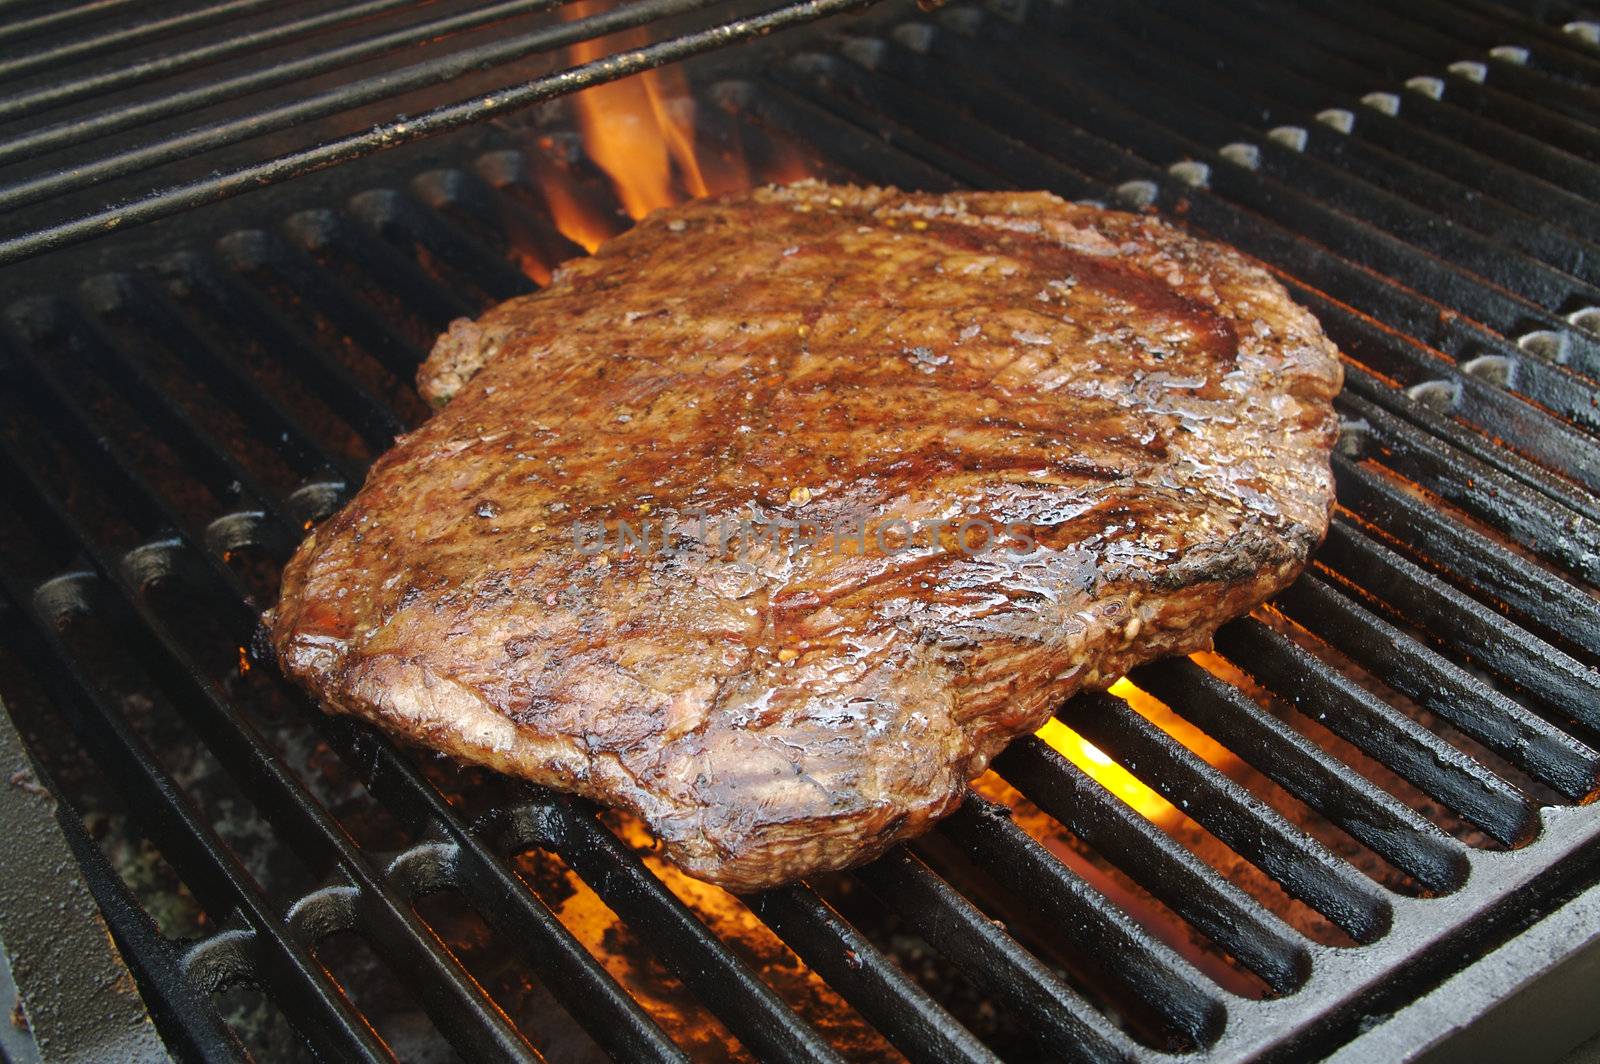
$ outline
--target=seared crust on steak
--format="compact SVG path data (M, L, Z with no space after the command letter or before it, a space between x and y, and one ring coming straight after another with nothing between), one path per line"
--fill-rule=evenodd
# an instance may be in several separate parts
M913 194L807 183L665 209L561 272L551 287L450 327L418 379L442 411L379 459L356 498L311 534L286 569L271 632L281 666L333 711L363 717L422 745L639 813L686 870L738 891L864 861L951 811L992 756L1080 688L1105 686L1138 662L1206 647L1214 630L1288 584L1325 533L1333 494L1328 460L1341 367L1316 322L1256 263L1147 217L1074 206L1044 193ZM691 514L805 520L823 530L947 519L945 539L880 550L874 535L802 548L768 543L742 557L685 533L673 549L580 551L573 525ZM978 524L1027 530L1028 536L977 550Z

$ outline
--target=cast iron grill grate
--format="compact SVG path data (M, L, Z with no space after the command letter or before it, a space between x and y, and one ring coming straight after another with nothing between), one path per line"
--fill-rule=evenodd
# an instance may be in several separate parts
M481 123L541 101L832 15L867 7L874 0L795 0L764 9L725 0L649 0L607 5L581 0L504 0L487 4L433 0L359 0L334 6L283 5L270 0L223 0L161 15L142 10L84 31L71 15L107 7L101 3L18 22L0 35L25 40L0 56L0 122L11 126L0 150L0 212L12 215L0 238L0 265L426 138ZM564 49L583 41L594 45L584 61L565 66Z
M735 1053L798 1061L868 1057L891 1046L911 1059L1190 1057L1227 1060L1328 1050L1595 876L1600 710L1597 289L1592 255L1600 49L1490 3L1418 3L1378 20L1356 5L1144 2L994 12L967 5L902 20L700 92L707 126L777 157L784 142L805 146L823 175L928 188L1029 187L1168 212L1269 262L1351 358L1337 473L1341 510L1312 571L1266 610L1223 629L1216 658L1151 665L1130 677L1139 694L1082 696L1058 719L1170 803L1162 828L1040 737L1022 740L995 762L996 776L933 836L857 872L726 904L785 945L760 954L702 894L687 893L625 828L582 803L403 753L366 728L322 716L240 655L305 523L334 508L390 439L423 415L406 385L428 339L453 318L532 287L520 260L578 251L549 221L534 173L560 132L513 143L171 254L11 302L0 325L0 452L4 695L65 794L123 809L202 916L188 937L153 919L148 893L84 826L71 841L170 1043L188 1056L228 1059L247 1052L218 992L253 983L319 1056L393 1060L399 1037L338 958L353 934L441 1047L469 1059L540 1059L597 1051L646 1060L708 1056L695 1031L721 1030ZM589 891L676 987L688 1027L569 918L565 891ZM548 1012L525 1013L426 899L455 897L553 1001ZM212 789L249 806L267 834L252 842ZM180 733L213 773L204 776L163 742ZM830 989L795 993L796 958Z

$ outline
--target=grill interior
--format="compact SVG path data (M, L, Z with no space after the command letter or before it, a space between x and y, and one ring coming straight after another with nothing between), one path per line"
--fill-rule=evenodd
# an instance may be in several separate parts
M343 181L180 218L182 241L11 269L0 327L0 622L0 693L67 809L70 841L169 1043L183 1056L225 1059L833 1059L1246 1058L1327 1052L1594 880L1600 840L1600 632L1600 276L1600 21L1579 4L1288 2L954 5L931 15L893 4L758 63L737 50L689 69L698 141L719 187L808 175L926 189L1044 187L1070 198L1159 211L1266 261L1348 355L1335 523L1310 572L1270 606L1222 629L1215 653L1141 668L1108 693L1075 698L1039 736L1016 742L939 830L863 869L744 899L693 882L660 862L637 824L571 799L397 748L367 728L321 715L249 654L258 615L302 530L337 507L390 440L426 414L409 385L416 363L449 321L535 287L557 262L629 222L610 183L585 152L570 99L337 171ZM79 215L37 226L14 210L8 259L85 235ZM25 175L0 189L0 208L29 202Z

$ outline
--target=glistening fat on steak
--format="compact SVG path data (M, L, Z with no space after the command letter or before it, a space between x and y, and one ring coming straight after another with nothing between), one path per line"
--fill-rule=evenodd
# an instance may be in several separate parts
M1328 526L1339 361L1315 320L1254 262L1147 217L1090 209L1037 193L912 194L806 183L662 210L561 273L549 288L452 326L420 373L422 391L444 409L380 458L357 497L309 536L287 568L270 628L281 665L331 711L356 715L434 749L637 812L687 871L739 891L864 861L950 812L993 755L1076 690L1103 686L1147 659L1204 648L1217 626L1257 605L1297 575ZM680 522L673 537L620 539L670 515Z

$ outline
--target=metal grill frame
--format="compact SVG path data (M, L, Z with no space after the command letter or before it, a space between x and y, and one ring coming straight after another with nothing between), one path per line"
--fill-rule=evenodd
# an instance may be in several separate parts
M35 357L28 316L11 318L3 347L30 401L57 413L65 441L103 459L93 476L127 504L148 541L137 551L110 553L77 528L49 484L15 452L0 448L0 465L42 527L79 546L87 567L36 588L0 573L0 612L27 619L27 647L65 708L212 906L235 912L238 925L184 951L159 938L91 842L69 836L116 937L143 979L165 1034L194 1057L228 1059L238 1048L198 993L250 971L303 1008L314 1044L327 1053L384 1060L385 1051L308 955L309 942L337 927L357 927L415 980L416 995L463 1050L532 1060L532 1048L485 1003L408 907L410 897L448 884L462 890L500 933L530 943L530 963L607 1050L636 1059L682 1059L682 1054L504 866L503 854L534 846L558 853L631 925L644 932L750 1048L778 1059L835 1059L834 1050L664 888L582 803L534 789L490 821L465 824L389 741L356 724L312 715L329 742L423 842L379 865L358 849L268 749L142 593L152 576L173 573L204 588L236 638L249 639L256 617L218 550L246 531L282 556L304 516L295 504L342 490L360 474L289 413L250 395L228 351L196 348L196 364L283 438L316 490L289 501L256 484L103 334L89 336L135 403L183 437L186 458L220 483L238 483L233 511L201 529L169 507L126 457L97 438L94 415ZM1509 603L1528 624L1559 632L1566 610L1583 608L1512 551L1463 535L1436 511L1396 494L1357 460L1382 447L1387 463L1536 551L1594 579L1594 539L1595 498L1445 416L1502 433L1594 487L1593 441L1511 394L1512 386L1556 411L1577 410L1586 384L1507 336L1557 337L1570 366L1595 366L1593 346L1569 322L1460 272L1455 256L1489 267L1483 243L1449 232L1430 255L1302 196L1307 231L1279 218L1284 177L1312 176L1323 141L1374 125L1385 149L1401 144L1387 101L1262 132L1190 109L1180 129L1134 115L1113 96L1078 83L1083 130L1029 102L1025 81L974 59L1019 33L1007 22L962 7L713 91L789 129L816 131L862 178L938 187L997 185L1027 175L1071 197L1184 207L1188 222L1315 283L1289 282L1342 345L1407 388L1355 368L1339 408L1356 426L1337 465L1341 500L1361 519L1484 564L1474 576L1496 590L1539 590ZM1184 662L1147 667L1134 678L1237 751L1250 750L1275 781L1449 900L1400 897L1325 861L1322 847L1113 698L1085 696L1060 715L1171 798L1207 799L1195 819L1367 943L1345 950L1307 943L1130 810L1095 797L1096 784L1037 739L1020 740L996 762L1005 777L1287 996L1256 1002L1225 995L1059 866L993 807L974 799L940 830L1079 932L1080 945L1121 957L1163 1018L1203 1045L1205 1059L1244 1060L1333 1047L1593 881L1600 869L1600 817L1591 806L1538 809L1266 626L1246 619L1226 629L1218 643L1272 676L1302 706L1346 713L1351 741L1508 843L1540 837L1519 852L1478 851L1449 838L1231 689ZM1596 672L1499 616L1341 517L1324 553L1329 568L1302 581L1280 606L1393 684L1450 692L1449 721L1573 798L1593 789L1597 756L1386 621L1378 608L1447 611L1458 642L1497 671L1596 718ZM83 608L90 587L109 596L193 723L286 834L336 874L286 913L276 913L53 633L58 611ZM1144 1051L908 850L859 872L860 880L993 995L1084 1056L1187 1057ZM867 1018L916 1060L988 1059L988 1052L813 891L800 885L750 899L751 908ZM402 424L265 305L241 297L222 270L193 259L244 318L290 342L350 422L379 439ZM440 221L402 216L492 293L518 281ZM952 65L992 71L996 93L941 84L967 111L941 110L929 76ZM1321 186L1344 195L1427 238L1424 212L1345 183ZM182 314L133 276L104 293L183 329ZM1500 333L1435 316L1415 292L1479 310ZM1465 363L1426 362L1388 330L1405 326ZM419 285L400 258L379 248L375 260L404 288ZM1350 265L1365 260L1412 284L1404 290ZM1388 600L1367 603L1356 594L1375 578L1386 581ZM1564 253L1559 234L1534 234L1539 255ZM1102 21L1106 40L1136 40L1128 25ZM1027 13L1050 28L1051 4ZM1400 830L1412 844L1380 850Z

